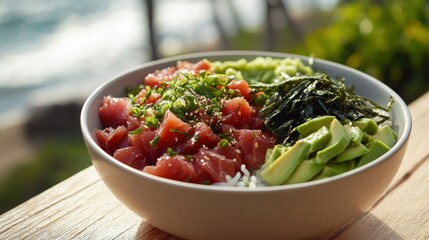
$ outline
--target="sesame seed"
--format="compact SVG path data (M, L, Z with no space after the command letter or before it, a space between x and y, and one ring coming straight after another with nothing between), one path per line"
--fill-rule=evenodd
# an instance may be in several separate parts
M168 167L172 167L172 164L170 163L167 164Z
M254 148L258 148L259 147L258 142L255 142L254 147Z
M175 141L178 142L178 137L175 137Z

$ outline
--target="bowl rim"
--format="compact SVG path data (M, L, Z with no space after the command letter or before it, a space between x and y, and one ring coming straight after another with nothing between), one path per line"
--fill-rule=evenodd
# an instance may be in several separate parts
M288 191L299 190L305 188L310 188L340 180L358 174L376 166L387 160L398 151L406 144L411 132L412 124L412 120L410 112L407 106L401 97L387 85L371 76L365 73L347 66L334 62L309 56L277 52L259 51L226 50L224 51L209 51L179 55L148 62L141 64L117 74L100 85L89 95L82 106L80 118L81 131L87 147L89 147L98 154L109 164L121 170L140 178L166 185L182 188L187 188L197 190L222 192L249 193L257 193L277 191ZM349 71L375 82L381 88L394 98L395 104L399 105L400 111L404 118L404 128L403 133L398 139L395 145L389 151L373 161L363 166L338 175L323 179L308 182L277 186L259 186L255 188L229 186L207 185L183 182L152 175L133 168L115 159L101 148L92 136L90 131L95 131L89 129L86 122L89 112L90 107L102 91L109 86L110 83L117 81L120 77L150 66L159 65L187 59L218 57L230 57L237 56L237 58L246 56L249 57L255 57L260 56L278 58L298 58L302 60L308 60L312 59L316 62Z

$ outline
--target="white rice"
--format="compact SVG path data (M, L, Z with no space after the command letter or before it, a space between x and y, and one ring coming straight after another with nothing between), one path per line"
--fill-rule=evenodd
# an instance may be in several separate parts
M233 177L229 176L226 176L226 182L222 182L216 183L213 185L220 186L229 186L234 187L251 188L255 188L261 186L265 186L257 175L258 174L252 174L249 172L244 164L242 164L240 170L241 168L241 172L237 172L235 176Z

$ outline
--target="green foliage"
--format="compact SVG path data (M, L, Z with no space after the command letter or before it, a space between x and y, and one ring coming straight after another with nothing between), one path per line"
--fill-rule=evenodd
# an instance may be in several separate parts
M34 196L67 178L79 171L91 165L90 159L82 139L80 138L73 138L65 139L57 139L44 143L34 156L34 159L29 160L26 164L20 166L13 170L0 184L0 214Z
M335 10L332 24L308 35L305 41L295 52L305 55L313 55L318 58L328 59L363 71L384 82L395 90L406 102L410 102L429 89L429 5L426 0L414 0L410 1L402 0L366 1L348 1Z

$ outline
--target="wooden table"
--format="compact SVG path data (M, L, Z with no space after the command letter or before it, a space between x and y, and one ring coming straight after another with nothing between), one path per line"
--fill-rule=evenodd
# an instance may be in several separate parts
M125 207L113 196L100 179L94 167L90 167L0 216L0 239L179 239L148 224ZM413 121L413 128L408 148L402 164L394 180L388 190L373 207L369 212L321 239L429 239L429 110L429 92L410 105Z

